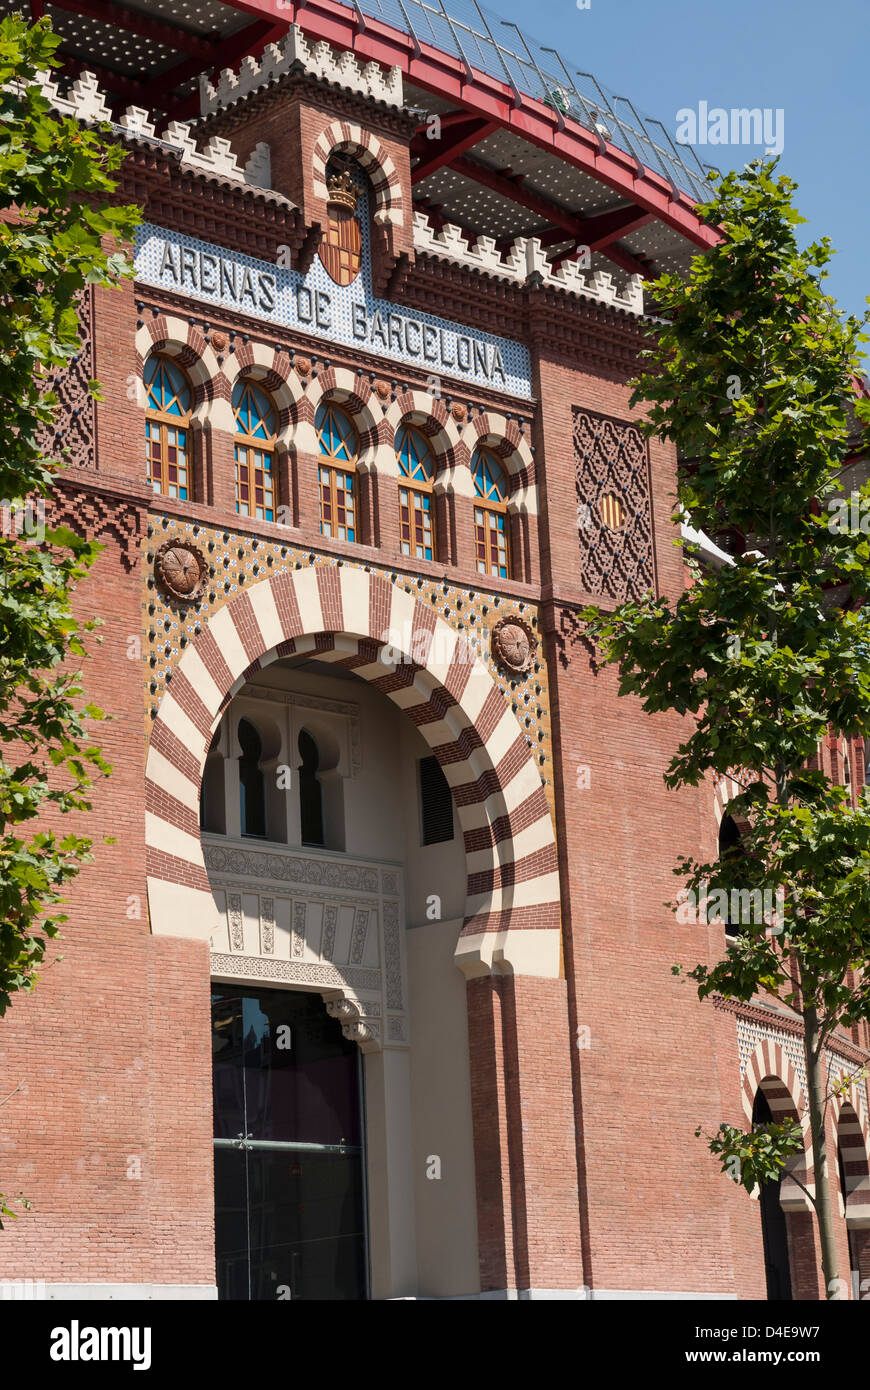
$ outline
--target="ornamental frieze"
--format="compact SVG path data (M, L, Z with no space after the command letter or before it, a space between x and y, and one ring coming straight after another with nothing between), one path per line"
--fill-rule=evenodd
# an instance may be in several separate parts
M262 322L316 334L320 340L362 350L389 360L530 400L532 393L530 353L527 344L422 311L410 311L401 303L378 297L373 283L367 193L360 182L353 215L335 223L322 259L318 254L303 274L289 244L280 246L274 263L150 223L141 224L133 242L136 281L255 317Z

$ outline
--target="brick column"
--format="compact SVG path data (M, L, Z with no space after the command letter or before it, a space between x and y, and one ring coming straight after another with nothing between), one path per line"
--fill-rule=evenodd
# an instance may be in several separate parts
M455 562L458 568L472 573L476 573L476 565L474 543L474 504L472 499L454 493L453 502L455 522L456 556Z
M814 1214L809 1211L787 1212L787 1223L789 1258L793 1300L798 1301L824 1301L826 1296L821 1265L821 1256Z
M216 508L230 512L235 512L235 476L234 435L225 430L213 429L210 433L210 480L211 495L209 499ZM202 445L202 434L200 430L197 444Z
M300 450L295 457L296 491L298 499L298 513L293 518L293 525L314 535L318 533L320 518L318 473L322 457Z
M371 475L378 526L378 543L387 558L400 555L400 545L398 479L394 476L375 471Z
M467 987L478 1219L481 1292L579 1290L584 1282L577 1191L578 1183L572 1101L566 981L506 975L471 979Z

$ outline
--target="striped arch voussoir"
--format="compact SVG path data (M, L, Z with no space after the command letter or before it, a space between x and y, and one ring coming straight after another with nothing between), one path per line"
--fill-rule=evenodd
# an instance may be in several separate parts
M766 1039L757 1045L744 1073L742 1101L747 1121L751 1120L756 1093L767 1078L778 1078L779 1089L766 1085L763 1089L775 1119L790 1117L800 1120L805 1111L803 1092L797 1073L780 1042L771 1039Z
M755 1096L761 1088L770 1108L774 1122L781 1123L790 1118L801 1123L804 1139L804 1149L787 1162L780 1189L780 1203L785 1210L804 1211L810 1207L809 1199L795 1178L813 1192L810 1151L809 1118L799 1077L782 1044L769 1037L758 1044L748 1063L743 1079L742 1102L747 1124L751 1124Z
M375 217L377 221L399 227L404 224L404 211L400 178L392 158L374 134L351 122L334 121L322 131L315 142L313 156L313 182L315 195L325 201L327 197L326 167L331 156L337 152L347 153L367 171L375 196Z
M718 774L713 778L714 801L714 808L717 824L720 824L730 802L736 797L744 793L752 782L757 780L755 774L746 772L738 769L725 774Z
M384 418L388 422L394 440L396 431L404 424L413 425L430 440L432 449L438 461L438 467L455 465L456 451L460 441L460 431L441 400L419 390L406 390L391 405Z
M359 437L360 450L356 466L363 471L375 465L379 438L379 414L373 407L373 393L369 381L364 377L345 368L328 368L309 383L306 394L311 406L313 421L318 406L322 400L331 398L346 411L353 422Z
M832 1110L835 1132L842 1156L845 1179L844 1201L847 1224L854 1228L870 1228L870 1140L864 1099L855 1082L851 1082L845 1095L835 1094L832 1098Z
M384 578L347 566L330 565L283 573L260 582L216 612L181 657L153 724L146 770L146 846L151 927L154 933L209 938L216 918L201 850L198 813L201 774L213 732L228 702L253 672L280 657L309 652L342 666L379 689L411 718L440 762L451 787L464 837L467 877L466 915L455 956L467 975L500 971L555 978L559 974L559 887L553 826L537 768L518 722L486 669L431 609Z

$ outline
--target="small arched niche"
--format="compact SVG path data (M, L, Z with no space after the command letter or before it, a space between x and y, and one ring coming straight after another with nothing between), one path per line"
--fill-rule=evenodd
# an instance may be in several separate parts
M343 774L340 768L342 749L328 731L318 728L316 722L306 720L297 736L297 779L299 791L300 843L304 846L342 851L345 847L345 828Z

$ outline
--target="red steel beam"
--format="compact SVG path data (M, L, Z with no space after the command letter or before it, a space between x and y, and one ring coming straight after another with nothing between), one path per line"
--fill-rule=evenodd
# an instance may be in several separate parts
M499 128L496 122L468 116L463 112L465 119L460 122L455 122L449 127L452 138L430 141L419 132L412 145L412 154L419 154L421 159L411 172L411 183L415 185L455 159ZM421 131L429 129L424 126ZM428 149L429 157L425 157Z
M339 0L226 0L231 7L259 21L216 48L208 67L192 58L149 84L145 90L153 101L204 70L230 65L296 23L310 39L323 39L339 49L353 52L362 60L398 67L412 83L451 102L473 116L489 121L578 168L686 237L695 247L709 247L721 240L719 231L701 222L690 194L674 190L666 179L649 168L638 169L632 156L598 137L571 117L562 115L540 100L513 90L505 81L466 65L461 59L371 16L363 16Z
M617 230L612 236L614 224L612 214L603 214L598 218L579 217L523 187L520 182L488 169L474 161L462 157L449 164L456 171L535 212L593 250L598 250L622 269L645 278L655 278L655 272L649 264L610 243L626 232ZM652 214L647 215L637 208L633 208L635 226L642 215L647 220L651 220ZM598 244L593 244L597 228L599 232Z
M526 188L521 181L522 176L509 177L468 158L460 157L450 163L455 171L544 218L552 225L561 228L572 237L579 235L578 226L581 219L576 215Z
M255 53L264 46L273 26L264 19L215 45L212 56L208 65L191 58L166 71L148 84L153 98L164 96L203 71L211 71L229 66L250 53Z
M646 225L654 220L653 215L633 205L584 218L582 223L584 243L588 245L592 251L601 251L626 235Z
M596 218L588 219L580 217L524 188L520 182L488 169L474 161L461 157L449 165L456 171L536 213L581 242L590 245L591 249L600 249L587 240L587 232L594 233ZM629 273L654 279L654 273L650 265L623 250L610 245L606 234L602 234L600 248L602 254ZM634 208L639 216L642 210ZM619 233L610 239L615 240Z
M666 178L646 167L639 173L633 157L606 141L602 150L597 136L569 116L562 116L540 100L521 93L516 107L514 93L506 82L473 68L467 70L462 60L366 14L361 21L355 9L336 0L228 0L232 7L257 17L266 16L274 23L297 23L308 37L325 40L341 49L353 51L362 61L374 60L386 66L398 65L412 83L497 124L587 173L682 234L697 247L710 247L720 240L720 232L699 220L693 198L685 192L674 192Z
M104 0L50 0L52 7L123 29L167 47L183 52L206 63L213 63L218 46L214 41L206 40L141 13L121 8Z

